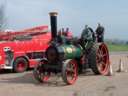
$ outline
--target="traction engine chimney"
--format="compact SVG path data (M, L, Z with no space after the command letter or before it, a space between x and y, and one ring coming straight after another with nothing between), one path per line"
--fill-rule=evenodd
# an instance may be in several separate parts
M56 12L51 12L49 13L50 17L50 20L51 28L52 40L56 38L57 36L57 17L58 13Z

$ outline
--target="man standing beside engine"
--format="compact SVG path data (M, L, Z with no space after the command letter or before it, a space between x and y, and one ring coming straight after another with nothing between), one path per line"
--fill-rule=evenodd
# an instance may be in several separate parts
M100 23L98 23L98 26L96 30L97 42L104 42L104 32L105 30L103 26L102 27Z

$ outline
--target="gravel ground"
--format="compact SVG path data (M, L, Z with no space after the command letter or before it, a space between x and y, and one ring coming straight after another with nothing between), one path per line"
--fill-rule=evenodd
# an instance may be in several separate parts
M111 61L110 59L114 73L114 75L112 76L101 76L95 75L91 72L89 72L85 74L80 75L77 81L74 85L68 86L63 83L61 79L62 78L57 77L51 78L49 82L42 84L39 83L33 78L32 71L30 71L22 73L1 72L0 81L0 96L128 96L128 72L123 72L119 73L115 71L117 71L119 67L119 62L121 58L125 70L128 70L128 54L120 53L111 53L111 57L110 55Z

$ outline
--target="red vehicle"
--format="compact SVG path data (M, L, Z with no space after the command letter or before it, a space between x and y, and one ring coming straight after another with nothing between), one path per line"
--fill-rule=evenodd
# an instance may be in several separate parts
M49 41L51 40L51 35L49 31L48 33L48 26L41 26L33 28L17 32L1 32L0 35L0 41L0 69L11 69L15 71L16 72L23 72L28 68L32 68L37 64L38 60L39 59L44 57L44 52L45 50L48 46Z

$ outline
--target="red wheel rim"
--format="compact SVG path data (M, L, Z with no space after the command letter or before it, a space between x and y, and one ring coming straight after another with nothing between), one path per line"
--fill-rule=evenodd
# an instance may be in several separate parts
M45 82L49 80L50 74L49 72L46 72L41 75L42 77L41 78L42 81ZM42 76L42 75L43 75L44 76Z
M101 44L98 49L97 52L97 58L96 56L97 62L97 66L100 73L100 74L104 75L108 75L107 74L109 70L110 65L109 62L109 55L107 47L105 44Z
M21 63L20 61L17 65L18 72L19 70L21 72L25 70L26 64L25 63L21 61Z
M77 78L77 62L75 60L71 60L71 62L70 60L67 66L66 71L67 80L69 84L74 84Z

